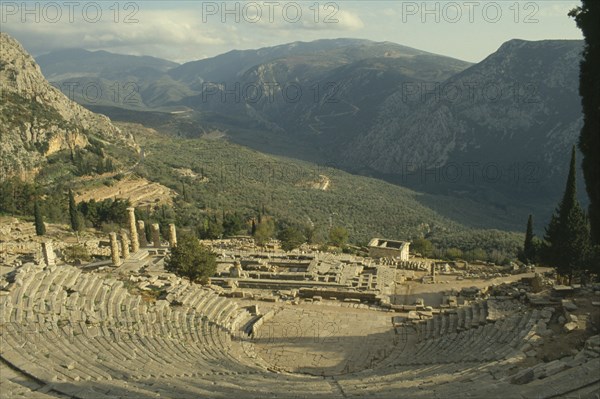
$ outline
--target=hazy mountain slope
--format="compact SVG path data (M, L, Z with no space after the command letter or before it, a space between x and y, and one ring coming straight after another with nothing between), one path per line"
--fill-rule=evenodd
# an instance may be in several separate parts
M371 42L366 40L352 39L335 39L333 40L319 40L312 42L297 42L254 50L234 50L218 56L207 59L189 62L171 70L169 74L175 79L186 83L197 89L201 89L201 83L206 81L217 83L234 80L252 67L282 58L299 55L307 56L314 55L326 55L326 52L349 46L359 46ZM324 63L323 57L319 57Z
M269 82L291 82L302 87L304 96L298 101L286 101L285 96L275 90L274 101L264 94L255 102L233 101L231 95L214 94L196 102L187 99L185 104L196 109L206 110L225 115L228 109L247 121L230 130L231 139L259 149L336 165L347 170L371 175L428 192L453 196L463 203L466 211L471 212L473 200L492 208L507 222L512 219L516 229L529 211L535 213L544 221L554 207L564 183L569 147L576 143L582 121L577 87L581 41L530 41L514 40L508 42L481 63L465 68L456 60L416 52L348 61L347 52L364 53L366 48L375 54L388 44L373 44L328 51L320 63L311 56L289 56L249 68L237 80L242 87L257 84L266 94ZM331 96L323 91L315 98L313 88L324 88L333 83ZM262 132L254 135L235 133L241 126ZM320 65L336 63L338 67L321 69ZM307 142L314 146L312 151L305 149ZM452 211L449 215L456 217L461 212Z
M388 42L352 41L344 40L322 41L288 45L242 53L253 62L257 62L257 54L267 53L264 58L279 57L253 66L235 64L237 69L227 77L222 73L219 81L210 81L211 73L200 67L206 63L215 63L219 58L194 63L196 74L180 75L189 84L205 91L201 94L183 100L180 104L201 111L209 111L224 115L234 113L245 122L245 126L270 132L275 140L286 139L293 147L296 143L309 141L327 157L332 149L338 149L369 128L381 103L405 83L435 79L445 79L467 68L470 64L462 61L429 53ZM181 69L190 69L190 64L169 71L173 75ZM323 45L330 47L324 51Z
M360 165L363 169L394 175L402 175L406 165L414 165L421 169L436 168L443 171L448 165L458 165L467 174L469 164L478 179L472 180L464 176L453 181L446 179L457 190L470 186L488 186L503 190L517 187L525 192L552 193L561 187L556 184L568 165L569 148L576 142L582 120L582 116L577 92L578 66L582 41L549 41L531 42L514 40L504 44L499 50L480 63L441 83L449 94L437 97L406 96L406 92L399 91L385 101L370 130L345 148L344 159L347 164Z
M170 102L178 101L194 93L184 85L171 79L167 71L180 65L174 62L149 56L136 56L116 54L103 51L89 51L82 49L68 49L56 51L37 57L37 61L47 79L78 103L86 105L103 105L116 106L124 108L141 109L157 107Z
M0 104L0 179L15 175L27 177L43 163L46 156L64 149L84 148L88 143L88 138L92 136L99 139L126 145L133 145L133 137L124 134L112 124L107 117L93 113L73 102L46 81L34 59L27 53L17 41L4 33L0 33L0 88L2 88L2 100Z
M165 131L194 138L216 128L233 141L259 150L336 166L352 172L374 176L430 193L453 197L458 201L447 215L459 219L462 207L470 219L477 219L474 210L482 210L480 220L488 220L491 213L503 221L493 226L519 228L528 212L539 214L542 220L552 211L563 187L569 147L575 143L582 121L577 87L581 41L510 41L482 62L475 65L387 42L379 43L362 40L338 39L304 43L300 42L256 50L233 51L210 59L191 62L162 72L146 74L135 98L139 99L136 108L105 100L88 106L111 106L102 108L122 120L145 121L151 114L126 113L125 107L146 110L151 106L168 111L183 111ZM430 205L444 211L432 198ZM482 207L472 207L473 201Z
M54 51L50 53L36 57L37 62L47 79L51 81L57 81L75 77L100 77L116 76L119 78L124 74L129 74L133 71L153 70L163 72L180 65L174 62L149 56L136 56L116 54L105 51L88 51L84 49L66 49Z
M469 220L457 222L443 216L423 203L421 194L377 179L353 175L331 167L257 152L231 143L213 132L200 139L174 139L162 134L150 134L147 129L136 135L145 151L145 156L135 169L138 173L182 193L182 183L186 188L186 196L195 209L204 209L209 213L235 212L252 216L264 205L269 214L280 220L313 227L319 235L326 236L331 224L345 226L353 239L365 243L374 236L405 238L425 235L443 247L450 243L466 250L481 247L489 251L514 252L522 241L522 234L468 228ZM195 224L194 216L190 216L185 222ZM451 199L441 199L449 206ZM327 180L326 186L320 183ZM182 203L182 207L190 206Z
M140 57L111 54L103 51L91 52L83 50L63 50L37 57L42 69L49 80L56 82L65 93L69 93L69 85L78 84L72 94L75 100L85 105L103 105L134 109L159 108L178 106L190 106L198 110L229 114L232 107L246 118L246 122L277 129L279 123L290 126L269 113L275 112L282 107L286 108L286 115L291 115L295 118L312 111L305 106L297 107L282 94L282 88L292 85L300 85L302 92L300 98L303 103L311 102L311 108L322 105L326 90L332 83L338 86L351 83L347 80L338 82L338 76L329 76L337 68L368 60L380 59L388 65L384 68L409 76L416 73L424 78L445 78L468 67L470 63L439 56L393 43L351 39L317 40L309 43L299 42L255 50L233 51L211 58L179 65L151 57ZM237 97L230 95L222 102L222 93L236 89L241 94ZM251 100L257 96L246 89L250 86L261 88L257 101ZM391 81L384 85L392 87L399 82ZM373 69L378 69L381 63L377 61ZM84 88L92 86L85 96ZM211 94L206 96L207 87Z

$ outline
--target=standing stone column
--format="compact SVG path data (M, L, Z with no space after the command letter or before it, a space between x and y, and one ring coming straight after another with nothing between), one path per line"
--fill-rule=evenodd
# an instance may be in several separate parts
M155 224L157 223L151 225L152 232L152 236L153 242L154 247L158 248L161 246L160 237L159 224Z
M129 246L129 239L126 233L127 232L122 231L120 237L121 241L121 245L122 255L123 259L129 259L130 255Z
M118 266L122 263L120 258L119 255L119 246L116 233L113 232L109 234L110 239L111 253L112 261L114 266Z
M135 217L135 208L131 207L127 208L129 220L129 227L131 238L132 252L136 253L139 249L139 242L137 229Z
M57 263L55 261L56 259L52 243L48 241L49 242L42 242L42 249L43 257L44 261L47 266L53 266Z
M145 224L143 220L138 220L137 223L138 238L139 238L140 247L145 247L148 245L146 237L145 226Z
M175 224L169 224L169 242L171 247L176 247L177 245L177 240L176 229Z

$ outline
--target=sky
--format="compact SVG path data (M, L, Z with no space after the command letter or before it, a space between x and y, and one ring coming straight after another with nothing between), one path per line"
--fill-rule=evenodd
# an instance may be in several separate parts
M292 42L344 37L393 42L415 48L472 62L479 62L495 51L505 42L512 39L536 40L551 39L582 39L581 33L567 13L581 2L572 1L375 1L355 0L333 1L116 1L10 1L0 0L0 30L13 36L34 56L65 48L84 48L90 50L104 50L120 54L149 55L181 63L211 57L236 49L254 49Z

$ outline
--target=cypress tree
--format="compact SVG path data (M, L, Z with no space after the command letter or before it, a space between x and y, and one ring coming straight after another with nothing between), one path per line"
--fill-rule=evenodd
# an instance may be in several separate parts
M68 193L69 199L69 207L70 223L73 231L77 232L81 231L83 226L81 214L79 212L74 198L74 194L70 188Z
M521 260L525 263L532 263L535 259L535 249L533 239L534 241L533 224L533 217L530 213L528 219L525 238L523 250Z
M589 238L590 232L587 218L577 199L576 180L576 157L575 146L573 146L568 178L564 195L546 230L544 256L547 263L552 266L556 267L560 274L568 276L570 284L576 271L585 267L584 262L588 259L589 249Z
M570 11L569 15L575 19L577 25L581 30L585 39L585 43L582 60L580 66L580 80L579 91L581 98L584 121L579 140L579 147L583 155L582 167L587 191L590 201L589 212L592 242L600 246L600 111L600 80L598 72L600 68L600 23L600 3L596 0L582 0L582 5Z
M35 225L36 235L41 236L45 235L46 231L42 213L37 198L34 201L34 211Z
M182 193L184 201L189 202L189 198L187 192L185 182L182 182Z

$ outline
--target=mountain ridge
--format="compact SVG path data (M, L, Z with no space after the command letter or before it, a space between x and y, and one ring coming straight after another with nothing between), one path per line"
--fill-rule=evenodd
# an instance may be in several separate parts
M265 152L334 165L354 173L372 176L429 193L475 198L500 209L521 204L522 214L540 208L543 220L552 210L566 171L566 150L575 143L581 120L580 104L577 93L578 67L582 40L509 40L478 64L472 64L393 43L341 39L312 42L297 42L254 50L235 50L219 56L184 64L169 70L158 78L135 77L140 86L138 106L132 108L106 101L92 106L106 106L126 122L128 109L164 111L171 133L195 138L212 129L222 130L229 140ZM479 163L474 179L466 179L469 169L463 169L461 180L421 178L431 172L446 173L448 166ZM441 92L437 99L427 94L428 85L463 89L458 98L451 98L453 91ZM498 181L485 174L496 167L503 175ZM297 87L303 91L297 99L290 95ZM476 84L475 98L471 98L469 84ZM115 82L99 79L107 87ZM131 114L131 119L140 122L139 115ZM522 217L513 216L515 227ZM410 165L417 165L417 171L410 170ZM179 116L168 114L174 111L181 112ZM498 88L502 95L494 97Z
M69 99L61 92L47 82L35 60L23 48L20 43L5 33L0 32L0 86L4 100L0 105L0 120L3 130L0 140L0 178L15 176L30 178L44 163L46 157L62 150L72 150L84 148L90 144L90 137L135 147L133 137L124 134L116 127L112 125L108 117L96 114Z

